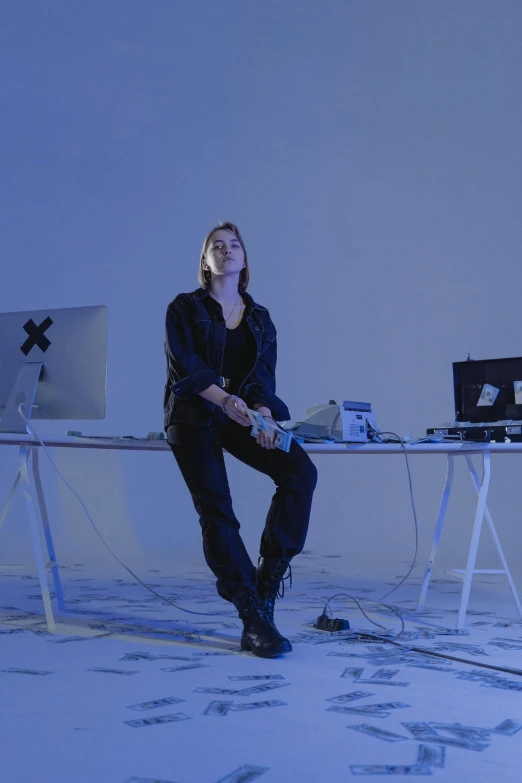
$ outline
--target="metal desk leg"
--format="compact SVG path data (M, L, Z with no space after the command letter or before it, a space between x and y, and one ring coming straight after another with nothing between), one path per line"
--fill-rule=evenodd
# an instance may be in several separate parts
M428 561L428 565L426 569L416 611L419 612L423 609L427 593L438 546L452 484L454 471L454 456L448 453L447 458L447 473L446 482L442 498L438 517L434 534L433 542L430 551Z
M32 463L34 480L40 515L45 537L50 562L51 568L58 607L62 610L66 610L56 558L43 491L38 462L39 448L32 448Z
M464 582L462 591L461 600L457 621L457 628L461 629L464 625L473 574L475 567L476 558L482 525L483 519L485 512L490 479L490 451L484 451L482 455L483 459L483 479L480 487L477 507L466 567L464 571Z
M502 570L490 570L485 573L496 573L505 574L510 586L520 617L522 617L522 606L520 601L512 578L495 528L488 508L486 504L485 509L485 515L499 555L503 568ZM480 490L480 483L471 458L468 454L466 458L471 477L478 493Z
M18 470L17 474L4 508L0 517L0 529L4 522L9 510L12 501L19 483L21 477L20 475L20 471Z
M47 576L41 548L36 516L35 514L30 481L27 466L29 456L30 446L20 446L19 469L22 481L30 529L33 542L33 548L38 572L48 630L55 630L55 625L50 596L47 581Z

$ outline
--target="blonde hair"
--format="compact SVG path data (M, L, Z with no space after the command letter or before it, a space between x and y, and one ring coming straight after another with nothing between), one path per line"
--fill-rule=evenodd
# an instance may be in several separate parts
M236 236L242 248L244 255L245 267L241 270L239 278L238 289L240 293L246 291L249 281L249 269L247 253L244 242L237 226L230 222L222 222L210 230L204 240L200 257L198 276L198 280L200 287L206 288L210 287L211 274L210 270L203 270L203 263L207 249L213 234L218 230L225 230L230 232Z

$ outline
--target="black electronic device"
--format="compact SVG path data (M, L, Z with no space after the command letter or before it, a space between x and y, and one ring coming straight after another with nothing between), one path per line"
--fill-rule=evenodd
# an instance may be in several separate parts
M455 422L479 423L488 422L492 423L509 420L522 420L522 403L517 404L515 398L515 385L522 382L522 357L485 360L469 360L453 363L453 376L455 411ZM499 390L492 405L478 405L485 384Z
M331 632L335 632L343 630L349 630L350 628L349 621L343 619L337 618L328 618L323 612L318 618L315 625L315 628Z
M522 442L522 357L515 357L485 360L471 360L468 354L468 360L453 363L453 376L455 419L452 425L427 429L427 435L439 435L448 440L459 440L477 442L505 441Z
M443 437L447 441L493 442L522 442L522 424L514 425L486 424L482 426L440 427L427 429L427 435L434 435Z

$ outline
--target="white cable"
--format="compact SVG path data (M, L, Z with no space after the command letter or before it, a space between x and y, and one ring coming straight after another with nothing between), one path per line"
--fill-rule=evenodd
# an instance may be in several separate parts
M64 478L55 464L40 436L36 433L21 409L26 406L19 404L18 409L27 426L31 432L37 439L41 445L54 468L69 490L74 494L81 504L85 512L95 531L106 548L119 564L135 579L150 592L159 598L164 602L184 612L197 615L229 617L237 615L231 613L225 614L221 612L200 612L186 609L161 595L147 585L124 563L119 559L102 537L90 515L84 503L80 497Z
M381 602L401 587L411 574L416 563L418 548L418 523L414 499L411 475L406 447L403 439L395 433L391 432L382 432L380 431L376 433L379 437L382 435L393 435L400 443L405 455L407 468L411 501L413 513L415 530L415 544L413 561L406 575L397 585L380 597L379 602Z

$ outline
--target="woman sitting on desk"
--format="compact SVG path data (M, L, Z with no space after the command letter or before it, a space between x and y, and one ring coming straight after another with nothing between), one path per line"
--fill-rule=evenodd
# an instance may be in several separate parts
M180 293L168 306L166 324L167 379L164 402L167 438L199 516L206 562L217 578L217 592L226 600L234 604L244 625L240 648L269 659L292 650L290 642L279 633L273 620L274 605L291 559L303 549L308 526L312 497L317 481L316 468L303 448L293 439L288 453L274 447L273 438L263 431L252 438L247 410L254 407L268 422L290 420L289 408L275 395L276 331L267 309L256 303L248 293L249 270L246 250L238 228L233 223L222 223L208 234L203 244L198 279L201 287L190 293ZM242 462L272 478L277 487L267 517L260 544L260 556L257 568L253 565L239 533L240 524L234 514L222 448Z

